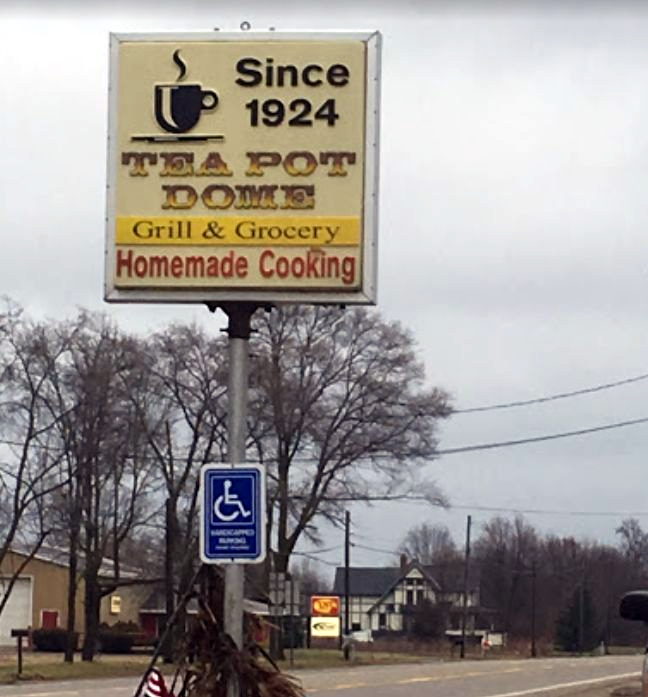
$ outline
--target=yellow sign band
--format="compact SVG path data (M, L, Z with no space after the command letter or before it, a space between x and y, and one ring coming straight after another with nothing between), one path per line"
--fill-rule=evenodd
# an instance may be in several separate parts
M252 216L174 216L158 217L134 216L118 217L116 223L116 243L123 245L159 245L260 246L264 247L287 246L312 247L321 246L358 246L361 242L361 217L344 216L276 217Z

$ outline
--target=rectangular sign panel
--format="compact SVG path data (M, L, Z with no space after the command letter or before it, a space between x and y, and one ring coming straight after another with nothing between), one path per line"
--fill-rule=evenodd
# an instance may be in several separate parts
M340 615L340 600L339 596L311 596L311 616L316 617L335 617Z
M201 492L200 556L204 563L232 562L243 563L261 563L265 557L265 493L266 489L265 470L261 465L242 465L233 467L226 465L207 465L201 469Z
M340 627L341 625L339 617L311 617L310 626L311 637L316 638L338 638L340 635Z
M374 303L376 291L377 163L380 36L377 32L292 34L243 32L239 34L112 35L111 44L109 167L105 287L108 302L190 302L221 301Z

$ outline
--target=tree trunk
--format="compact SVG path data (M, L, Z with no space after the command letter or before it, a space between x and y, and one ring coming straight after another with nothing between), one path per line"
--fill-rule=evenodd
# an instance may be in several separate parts
M273 660L284 660L285 656L283 646L283 615L278 614L273 623L270 636L270 654ZM275 574L281 575L285 578L288 568L289 558L289 554L279 551L273 555L273 563ZM281 550L284 546L280 539L279 544ZM284 593L285 591L285 582L284 584Z
M74 660L74 655L76 647L75 637L76 621L76 600L78 584L77 578L78 566L78 559L76 551L76 545L72 542L69 557L68 580L67 607L67 624L66 629L67 633L66 648L64 658L65 662L72 663Z
M273 565L276 575L283 575L284 579L288 568L290 554L289 547L288 514L288 487L289 469L286 456L282 452L287 446L280 444L278 449L279 453L278 478L278 493L279 507L277 525L277 551L273 556ZM273 660L284 660L282 623L283 615L277 615L271 631L270 642L270 654Z
M175 610L175 590L174 586L175 576L175 567L174 562L176 558L178 525L175 499L168 498L166 502L165 515L165 615L164 629L167 627ZM162 655L165 663L172 663L174 659L175 647L175 638L178 634L174 629L166 637L162 650Z
M82 661L92 661L96 651L98 643L100 611L101 595L98 580L98 568L87 560L87 567L84 575L85 585L85 607L84 611L85 623L85 635L82 652Z
M80 530L80 511L74 502L70 512L70 529L69 533L68 572L67 611L67 623L66 627L67 635L64 662L73 663L76 649L75 633L76 629L76 602L78 590L78 554ZM69 490L70 501L75 502L75 493L72 483Z

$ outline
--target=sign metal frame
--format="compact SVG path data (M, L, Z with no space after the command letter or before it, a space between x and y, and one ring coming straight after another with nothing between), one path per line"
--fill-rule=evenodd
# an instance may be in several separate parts
M251 564L262 563L266 557L266 468L259 464L242 463L233 466L229 464L209 464L202 467L200 473L200 489L199 496L200 504L199 549L202 562L208 564L230 563L245 564ZM223 553L209 554L207 547L207 535L212 532L216 533L219 529L231 531L241 527L241 523L224 521L220 524L211 524L209 505L211 498L207 489L208 480L213 472L225 476L238 477L248 475L253 476L255 482L252 493L255 494L253 504L255 540L257 544L258 552L240 554ZM249 524L243 522L251 530Z
M104 295L105 301L119 303L205 303L240 302L318 304L375 304L377 300L377 260L379 133L379 115L382 36L379 31L335 32L295 32L252 31L238 33L216 32L145 33L110 34L110 63L107 209L106 224ZM119 54L121 42L238 42L248 44L252 42L325 41L361 41L366 43L364 158L361 245L361 281L358 289L304 289L288 290L278 287L239 288L217 287L165 288L161 287L117 288L114 282L114 273L116 261L116 176L118 169L118 138Z

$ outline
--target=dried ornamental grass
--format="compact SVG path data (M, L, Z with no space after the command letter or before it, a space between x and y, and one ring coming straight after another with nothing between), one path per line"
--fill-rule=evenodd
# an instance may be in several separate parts
M227 697L227 684L232 680L237 680L240 697L304 697L305 693L298 681L294 678L281 672L258 645L248 642L240 651L224 631L207 605L201 601L200 611L193 628L188 634L174 683L180 682L181 688L176 697ZM263 654L268 662L265 666L259 659L259 654Z

